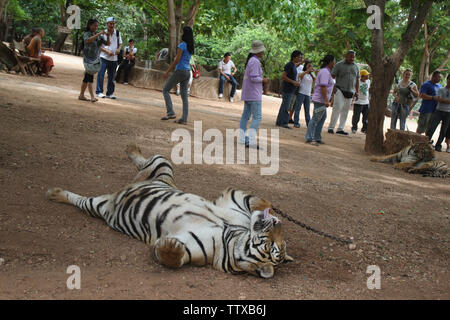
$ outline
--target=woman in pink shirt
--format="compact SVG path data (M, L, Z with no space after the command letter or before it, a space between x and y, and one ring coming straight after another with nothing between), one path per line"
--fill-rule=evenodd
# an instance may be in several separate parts
M331 74L331 71L335 63L335 59L333 55L326 55L321 61L322 65L316 79L312 100L314 104L314 109L312 118L309 123L306 135L306 142L317 146L324 143L322 140L321 133L326 117L326 108L330 107L331 105L330 101L334 85L334 81Z
M258 148L258 145L256 141L256 131L258 130L262 117L262 112L261 108L262 102L262 87L263 83L268 83L268 79L262 77L262 70L260 60L264 53L265 49L264 45L261 41L257 40L252 42L252 47L248 56L245 68L241 99L245 102L242 116L240 122L239 144L243 144L247 147ZM252 120L249 131L247 129L247 124L251 116Z

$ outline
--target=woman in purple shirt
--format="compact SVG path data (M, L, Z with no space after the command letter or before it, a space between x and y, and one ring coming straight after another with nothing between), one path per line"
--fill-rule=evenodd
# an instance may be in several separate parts
M266 78L263 78L260 60L263 55L266 48L262 42L258 40L252 42L252 47L248 56L245 68L241 99L245 102L242 116L240 122L239 143L243 144L247 147L258 148L258 145L256 141L256 133L262 118L262 112L261 108L262 102L262 84L270 81ZM247 124L251 116L252 120L249 131L247 129Z
M331 74L331 71L335 63L335 59L333 55L326 55L321 61L322 65L316 79L312 100L314 104L314 109L312 118L309 123L306 135L306 142L317 146L324 143L322 140L321 133L326 117L326 108L330 106L330 101L334 85L334 81Z

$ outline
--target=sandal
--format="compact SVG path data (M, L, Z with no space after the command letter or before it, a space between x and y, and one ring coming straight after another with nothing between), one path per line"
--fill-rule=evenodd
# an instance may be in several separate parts
M174 122L180 124L186 125L188 123L180 118L179 120L175 120Z
M88 100L85 96L81 96L81 95L77 98L80 100L84 101L88 101Z
M171 119L175 119L177 117L174 115L167 115L162 118L160 119L163 120L165 120L163 121Z
M90 102L91 101L93 103L97 102L99 100L96 98L91 98Z

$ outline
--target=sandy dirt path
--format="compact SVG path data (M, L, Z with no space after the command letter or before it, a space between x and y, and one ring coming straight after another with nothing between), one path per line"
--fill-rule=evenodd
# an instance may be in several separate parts
M280 167L277 176L260 176L260 165L175 165L176 184L182 189L214 200L226 186L242 189L265 198L297 219L329 233L354 238L358 247L353 251L298 227L290 222L284 222L288 252L296 261L279 267L273 279L265 280L248 275L229 275L211 269L187 266L179 270L171 270L154 263L149 246L109 229L102 221L85 216L76 208L49 202L43 197L48 187L59 186L83 195L97 195L116 191L130 181L136 172L124 153L127 142L136 141L147 156L159 153L169 157L173 146L171 134L179 125L159 121L165 110L161 92L117 85L118 100L102 100L95 104L77 100L82 77L82 64L80 58L50 52L55 61L54 78L30 77L18 75L0 74L0 244L0 299L287 299L410 299L450 299L449 264L449 231L450 186L447 180L427 178L396 171L390 166L371 162L363 150L365 135L359 134L342 137L324 133L325 146L315 147L304 144L305 127L294 130L280 130ZM194 120L202 120L203 128L234 129L238 127L243 104L201 100L191 97L189 123L185 128L192 132ZM272 129L280 102L278 98L264 98L262 129ZM82 273L81 290L67 290L68 265L79 265ZM369 290L366 285L368 265L378 265L381 270L381 290ZM180 98L173 95L177 114L181 111ZM437 157L450 163L450 154L440 153Z

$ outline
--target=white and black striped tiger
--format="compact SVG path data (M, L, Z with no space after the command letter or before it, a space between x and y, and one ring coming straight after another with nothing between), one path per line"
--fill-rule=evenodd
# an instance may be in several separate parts
M149 159L143 157L139 148L134 144L128 146L126 152L139 171L133 182L117 193L95 197L85 197L57 188L49 189L46 195L48 199L77 206L90 215L104 220L112 228L154 246L154 253L157 261L166 266L176 268L189 263L200 266L210 264L215 268L225 272L236 273L246 272L266 278L274 276L274 267L281 263L294 260L286 252L286 244L283 238L282 224L278 218L274 216L269 202L241 191L226 189L214 203L194 194L185 193L175 187L172 165L164 156L157 155Z

